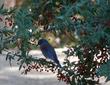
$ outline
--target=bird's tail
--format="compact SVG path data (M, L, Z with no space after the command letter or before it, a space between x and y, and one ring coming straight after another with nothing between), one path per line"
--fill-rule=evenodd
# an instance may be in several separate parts
M55 62L58 66L59 67L61 68L62 67L59 61L57 59Z
M59 62L58 67L62 68L60 67L62 67L60 63Z

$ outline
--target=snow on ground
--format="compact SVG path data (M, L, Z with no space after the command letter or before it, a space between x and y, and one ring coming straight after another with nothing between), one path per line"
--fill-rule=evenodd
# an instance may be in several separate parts
M56 77L56 74L44 72L40 72L32 71L26 75L20 73L22 72L18 70L19 66L15 64L15 61L13 62L12 67L10 66L8 61L5 60L6 56L6 54L4 51L2 55L0 53L0 85L67 85L63 82L59 82ZM58 58L62 65L63 58L64 60L65 54L61 52L66 50L66 48L63 49L59 48L60 49L56 49L56 52L58 56ZM29 53L36 57L43 57L42 53L40 52L42 51L37 50L33 50ZM110 82L104 83L105 79L106 78L102 77L100 78L101 82L100 80L101 85L110 85ZM74 60L78 60L75 56Z
M9 62L5 60L6 56L6 54L4 51L2 55L0 55L0 64L1 62L0 67L0 85L67 85L63 82L59 82L56 77L56 74L44 72L40 72L32 71L26 75L20 73L22 72L18 70L19 66L15 64L15 62L12 63L12 67L10 67ZM34 50L29 54L32 54L34 56L41 57L41 56L43 57L42 53L38 50ZM61 50L59 48L57 51L59 58L61 58L59 57L63 54L61 54Z

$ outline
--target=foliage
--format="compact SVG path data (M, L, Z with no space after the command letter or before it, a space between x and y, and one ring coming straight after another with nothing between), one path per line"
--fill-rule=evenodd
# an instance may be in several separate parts
M109 18L110 10L110 4L109 0L108 1L102 0L95 0L94 2L86 0L84 1L79 0L79 1L76 2L72 9L74 22L73 21L74 26L73 27L77 33L78 37L80 38L79 43L79 44L72 48L71 48L66 52L67 56L66 62L64 62L65 67L64 65L65 73L64 70L60 72L62 73L66 76L69 76L70 80L70 84L72 85L76 84L81 85L85 85L89 84L92 85L98 82L98 81L95 80L95 78L103 75L107 77L107 80L109 80L109 70L106 70L109 64L109 51L110 43L109 45L110 38L109 38L110 36L108 32L110 27L109 24L110 16ZM72 56L78 56L79 60L76 64L76 62L69 62L69 57ZM77 13L77 17L75 16ZM79 20L78 18L79 15ZM103 64L106 63L108 64ZM102 3L104 4L101 4Z
M6 49L6 45L11 43L16 44L19 49L19 52L15 53L11 53L9 52L6 59L10 61L16 57L18 58L18 61L20 65L20 70L23 66L24 68L26 73L33 69L36 69L36 71L41 71L44 69L47 71L58 72L57 75L58 79L66 82L72 85L94 85L100 82L94 78L98 78L101 76L106 76L107 78L107 82L110 78L109 70L110 56L109 58L110 50L110 0L43 0L25 0L23 5L12 10L4 12L3 7L1 7L0 12L1 13L7 15L11 15L11 19L14 19L12 29L10 30L4 28L0 29L0 40L1 38L0 46L0 50L2 50ZM66 33L67 37L68 36L68 32L71 36L72 43L75 35L76 36L78 37L78 42L75 46L71 46L68 50L64 52L67 56L64 61L64 64L62 68L59 68L54 64L50 61L48 61L44 59L31 56L29 53L31 46L36 39L39 39L43 32L47 32L49 31L53 31L58 34L67 32ZM74 56L77 56L79 60L78 61L74 61ZM43 26L43 30L41 30L41 26ZM70 61L70 58L72 58L72 61Z

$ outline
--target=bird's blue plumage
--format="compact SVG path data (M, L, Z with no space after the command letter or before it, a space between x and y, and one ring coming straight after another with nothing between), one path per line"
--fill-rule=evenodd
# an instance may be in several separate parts
M40 48L42 52L45 57L50 59L54 61L60 68L61 66L57 57L56 53L54 49L48 42L46 39L41 39L38 41L38 45L40 45Z

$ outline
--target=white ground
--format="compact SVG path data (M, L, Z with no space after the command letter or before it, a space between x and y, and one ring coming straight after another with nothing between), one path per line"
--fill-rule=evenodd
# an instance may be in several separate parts
M7 54L3 52L2 56L1 54L0 57L0 85L67 85L63 82L59 82L56 77L56 74L44 72L40 73L40 72L33 71L26 75L22 75L21 73L22 72L18 70L19 66L15 64L15 63L14 61L12 67L10 67L9 62L5 60L6 56L4 55ZM31 51L31 55L32 54L35 56L42 56L41 52L39 51ZM57 51L58 55L60 55L62 54L59 54Z
M6 53L3 52L2 56L1 54L0 57L0 85L67 85L63 82L59 82L56 77L56 74L44 72L39 73L41 72L39 72L33 71L29 73L27 75L23 75L22 76L21 71L18 70L19 66L15 64L15 63L14 61L12 66L11 68L8 62L8 61L5 60L6 56L5 57ZM61 52L67 49L56 49L56 52L60 61L61 62L62 62L65 55ZM33 56L38 56L43 57L41 52L39 50L35 50L30 52L32 53L30 54L33 54ZM99 82L103 83L100 85L110 85L109 81L108 83L104 83L105 78L101 78L101 81ZM77 59L76 57L75 61Z

